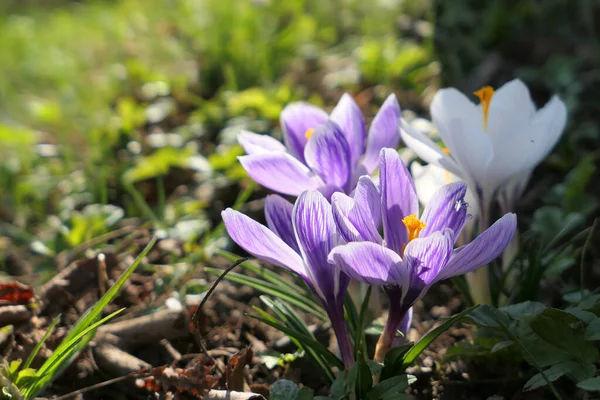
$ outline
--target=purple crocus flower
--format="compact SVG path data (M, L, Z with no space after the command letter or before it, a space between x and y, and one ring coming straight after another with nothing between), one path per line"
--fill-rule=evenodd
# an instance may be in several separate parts
M390 299L390 313L376 352L376 360L381 361L391 345L398 328L410 307L423 297L432 285L441 280L464 274L482 267L497 257L511 241L516 228L516 215L511 213L506 214L469 244L454 249L455 242L468 217L465 199L466 183L458 182L444 186L434 195L418 219L419 204L412 178L395 150L384 148L381 152L379 192L369 177L360 177L353 199L342 193L335 193L332 198L334 219L343 238L350 243L336 247L330 254L329 260L352 278L373 285L381 285ZM378 232L380 220L383 226L384 239Z
M294 205L277 195L271 195L266 198L265 211L268 228L240 213L231 209L222 212L222 217L228 232L232 239L245 250L257 258L289 270L299 275L319 298L329 317L336 336L344 364L347 370L353 363L353 353L344 319L343 305L346 291L350 280L341 270L328 262L328 255L335 246L344 242L336 229L330 205L323 195L317 191L306 191L299 196Z
M280 116L285 145L268 135L261 135L245 131L239 135L238 140L248 155L239 157L240 162L252 179L271 190L284 194L296 196L306 190L319 190L327 197L338 190L349 193L353 190L359 176L371 174L377 168L379 151L384 147L396 147L400 140L399 133L400 107L394 94L388 97L371 123L368 138L365 129L365 122L360 109L350 95L344 94L330 115L318 107L304 103L293 103L285 107Z

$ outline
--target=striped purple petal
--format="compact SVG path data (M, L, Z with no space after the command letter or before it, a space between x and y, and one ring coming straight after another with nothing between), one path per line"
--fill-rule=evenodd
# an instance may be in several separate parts
M379 154L382 148L396 148L401 140L399 128L400 124L401 110L395 95L391 93L385 101L372 121L367 138L367 142L365 156L363 160L363 164L368 174L372 174L379 165Z
M384 235L387 247L402 255L403 246L407 243L408 237L407 229L402 222L404 217L418 213L418 200L414 183L408 170L395 150L383 148L381 152L380 183L380 187L382 211Z
M427 226L421 231L420 236L425 237L437 231L443 231L449 227L454 233L454 237L457 238L465 223L468 219L467 214L467 204L464 199L467 189L467 184L463 182L456 182L442 186L431 198L422 214L421 219Z
M404 258L411 266L411 271L412 275L411 286L425 287L434 282L439 273L448 262L452 254L454 243L454 234L449 228L442 232L435 232L424 238L418 238L409 242L404 252Z
M404 290L408 289L409 273L406 264L397 253L379 244L368 242L355 242L335 247L329 256L329 260L353 279L373 285L397 285Z
M272 152L276 151L285 152L287 148L282 143L270 136L257 134L249 131L243 131L237 137L238 141L248 155Z
M292 217L297 239L302 256L307 266L307 272L319 297L327 304L337 303L344 294L349 283L349 278L339 270L328 263L328 256L330 252L341 240L336 230L332 215L331 206L319 191L306 191L299 196L294 207Z
M265 187L280 193L297 196L305 190L311 190L316 189L323 185L321 179L312 172L307 166L303 164L291 155L283 152L268 153L256 154L238 157L241 164L251 178Z
M515 233L517 222L516 214L508 213L498 220L491 226L470 243L454 250L452 257L437 277L436 281L464 274L475 270L487 264L499 256L512 239Z
M307 165L319 174L325 184L345 189L347 186L351 177L352 169L350 162L350 151L346 139L339 126L332 121L328 121L317 128L306 145L304 153Z
M277 234L284 242L299 254L300 252L296 239L292 221L292 216L293 204L278 195L270 195L266 197L264 210L267 224L270 230Z
M246 251L257 258L270 263L290 270L296 273L306 280L308 280L303 261L301 257L281 239L274 233L267 228L243 214L228 208L221 213L227 231L233 240L235 242Z
M311 129L315 129L329 118L327 113L318 107L306 103L298 102L287 105L280 114L280 122L283 131L284 141L290 153L299 160L304 163L304 148L307 142L306 133Z
M365 143L366 135L364 118L360 109L350 94L345 93L340 99L338 103L331 113L330 118L339 125L349 145L351 158L350 161L353 166L357 165L365 150Z

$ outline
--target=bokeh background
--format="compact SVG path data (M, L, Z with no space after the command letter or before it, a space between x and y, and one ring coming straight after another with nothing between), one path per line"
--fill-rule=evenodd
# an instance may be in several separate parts
M599 207L600 181L597 166L600 152L600 0L287 0L0 0L0 279L17 279L37 289L77 259L87 272L99 263L91 250L105 250L111 279L136 256L154 233L162 239L118 303L135 314L149 314L164 307L166 300L203 294L215 276L203 274L204 265L222 267L227 263L215 261L214 250L228 244L220 219L220 211L235 203L254 218L262 219L262 200L267 192L251 183L235 158L244 153L235 138L242 128L280 138L279 113L288 102L305 100L329 109L345 91L351 93L369 121L388 94L396 93L406 118L428 117L429 103L438 88L453 86L467 93L486 85L498 86L518 76L528 84L539 107L556 93L567 103L569 118L565 134L548 159L537 169L518 208L524 268L513 302L535 299L557 305L571 292L599 287L600 247L584 244ZM26 356L48 324L49 316L63 312L63 327L68 327L99 297L97 276L86 274L71 279L66 303L48 301L44 309L46 321L21 338L20 351ZM210 306L215 330L232 322L249 330L258 329L238 310L257 301L254 291L230 287ZM420 312L416 322L449 315L461 307L455 290L443 285L435 304L425 304L425 310L438 310L445 303L447 313ZM488 375L482 377L511 375L507 366L519 365L513 358ZM54 389L59 394L73 390L74 379L66 378ZM246 342L213 340L210 346L243 346ZM457 358L474 355L466 349L453 351ZM522 383L513 383L510 390L521 392ZM432 386L424 379L424 394ZM276 379L265 373L267 384ZM498 380L498 392L507 386Z
M0 257L7 273L26 276L31 282L42 282L57 271L52 257L114 229L124 219L135 217L154 222L166 236L172 234L188 243L189 254L204 253L208 238L218 238L219 211L232 203L249 183L235 158L243 152L234 139L242 128L279 137L278 116L285 104L301 99L329 108L345 90L353 94L369 119L388 93L397 93L406 116L428 116L428 104L438 87L453 86L468 92L487 84L497 86L517 76L525 80L539 106L557 92L569 107L569 121L563 140L536 173L521 206L524 227L537 223L534 213L540 206L555 206L553 212L538 217L538 230L559 229L574 219L581 228L592 221L598 201L599 186L596 170L599 144L600 76L600 2L591 0L571 1L498 0L493 2L398 0L359 1L189 0L44 0L3 0L0 7Z

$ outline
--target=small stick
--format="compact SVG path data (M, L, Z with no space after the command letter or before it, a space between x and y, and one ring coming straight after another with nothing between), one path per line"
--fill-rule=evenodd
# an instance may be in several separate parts
M259 394L247 392L239 392L223 390L210 390L208 394L205 398L205 400L264 400L263 396Z
M179 361L182 357L181 353L176 349L173 346L167 339L164 339L160 340L160 343L165 349L173 359L175 361Z
M208 352L205 345L201 334L200 333L199 321L200 317L200 312L202 308L207 301L210 296L214 291L220 282L229 272L242 263L248 260L248 257L238 259L233 265L232 265L225 270L215 281L205 295L196 309L192 317L192 323L194 328L197 345L198 345L202 353L206 355L214 364L217 369L221 373L223 373L222 369L221 369L216 361Z
M105 295L107 283L109 279L107 274L106 257L103 252L97 255L98 267L98 285L100 296Z
M132 377L134 374L130 374L115 378L86 387L72 392L58 397L53 397L52 400L65 400L87 392L117 383Z
M199 330L199 323L200 311L210 296L214 291L220 282L229 272L242 263L249 259L246 257L241 258L234 262L234 264L229 267L218 277L202 299L193 316L192 321L196 330Z

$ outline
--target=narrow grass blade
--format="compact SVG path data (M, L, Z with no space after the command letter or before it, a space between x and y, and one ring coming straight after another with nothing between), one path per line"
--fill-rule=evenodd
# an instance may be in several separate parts
M25 369L29 368L31 364L37 355L42 346L46 340L53 331L56 326L61 318L60 314L54 318L51 324L42 338L34 348L21 368Z
M329 320L321 307L316 304L311 298L294 295L284 288L272 283L233 272L231 272L224 278L230 281L242 284L256 289L266 294L283 300L297 307L303 311L311 314L323 321ZM217 275L220 275L222 271L220 269L205 267L205 272Z
M276 323L271 320L257 315L247 315L250 317L260 321L269 325L281 331L291 337L293 337L305 344L313 348L320 353L326 356L328 360L328 362L336 366L342 370L344 368L341 360L328 350L326 346L323 345L314 339L309 336L300 333L280 324Z
M290 276L286 270L282 270L277 273L259 265L257 263L250 261L246 261L239 266L254 273L260 277L274 284L289 288L291 290L298 293L305 292L307 295L311 295L306 288L303 288L293 282L282 277L283 274ZM221 256L233 262L239 259L239 256L224 250L217 250L216 254Z
M37 380L34 387L29 390L30 397L33 397L45 389L68 365L68 361L73 360L83 347L93 336L93 329L89 330L90 326L97 326L96 322L104 309L117 295L122 287L132 274L157 241L156 236L148 244L117 281L91 309L79 319L77 323L71 330L67 336L56 349L53 354L61 355L66 353L68 349L72 349L72 342L77 338L79 343L83 338L82 331L90 334L88 339L83 341L83 345L79 347L78 351L73 352L69 357L63 357L55 372ZM39 371L46 371L54 361L52 355L42 366L38 372L42 377L43 373ZM101 321L106 321L106 318Z
M422 352L438 337L453 325L477 308L480 305L476 305L469 308L460 313L445 320L442 324L430 331L406 353L402 366L404 369L413 363Z

